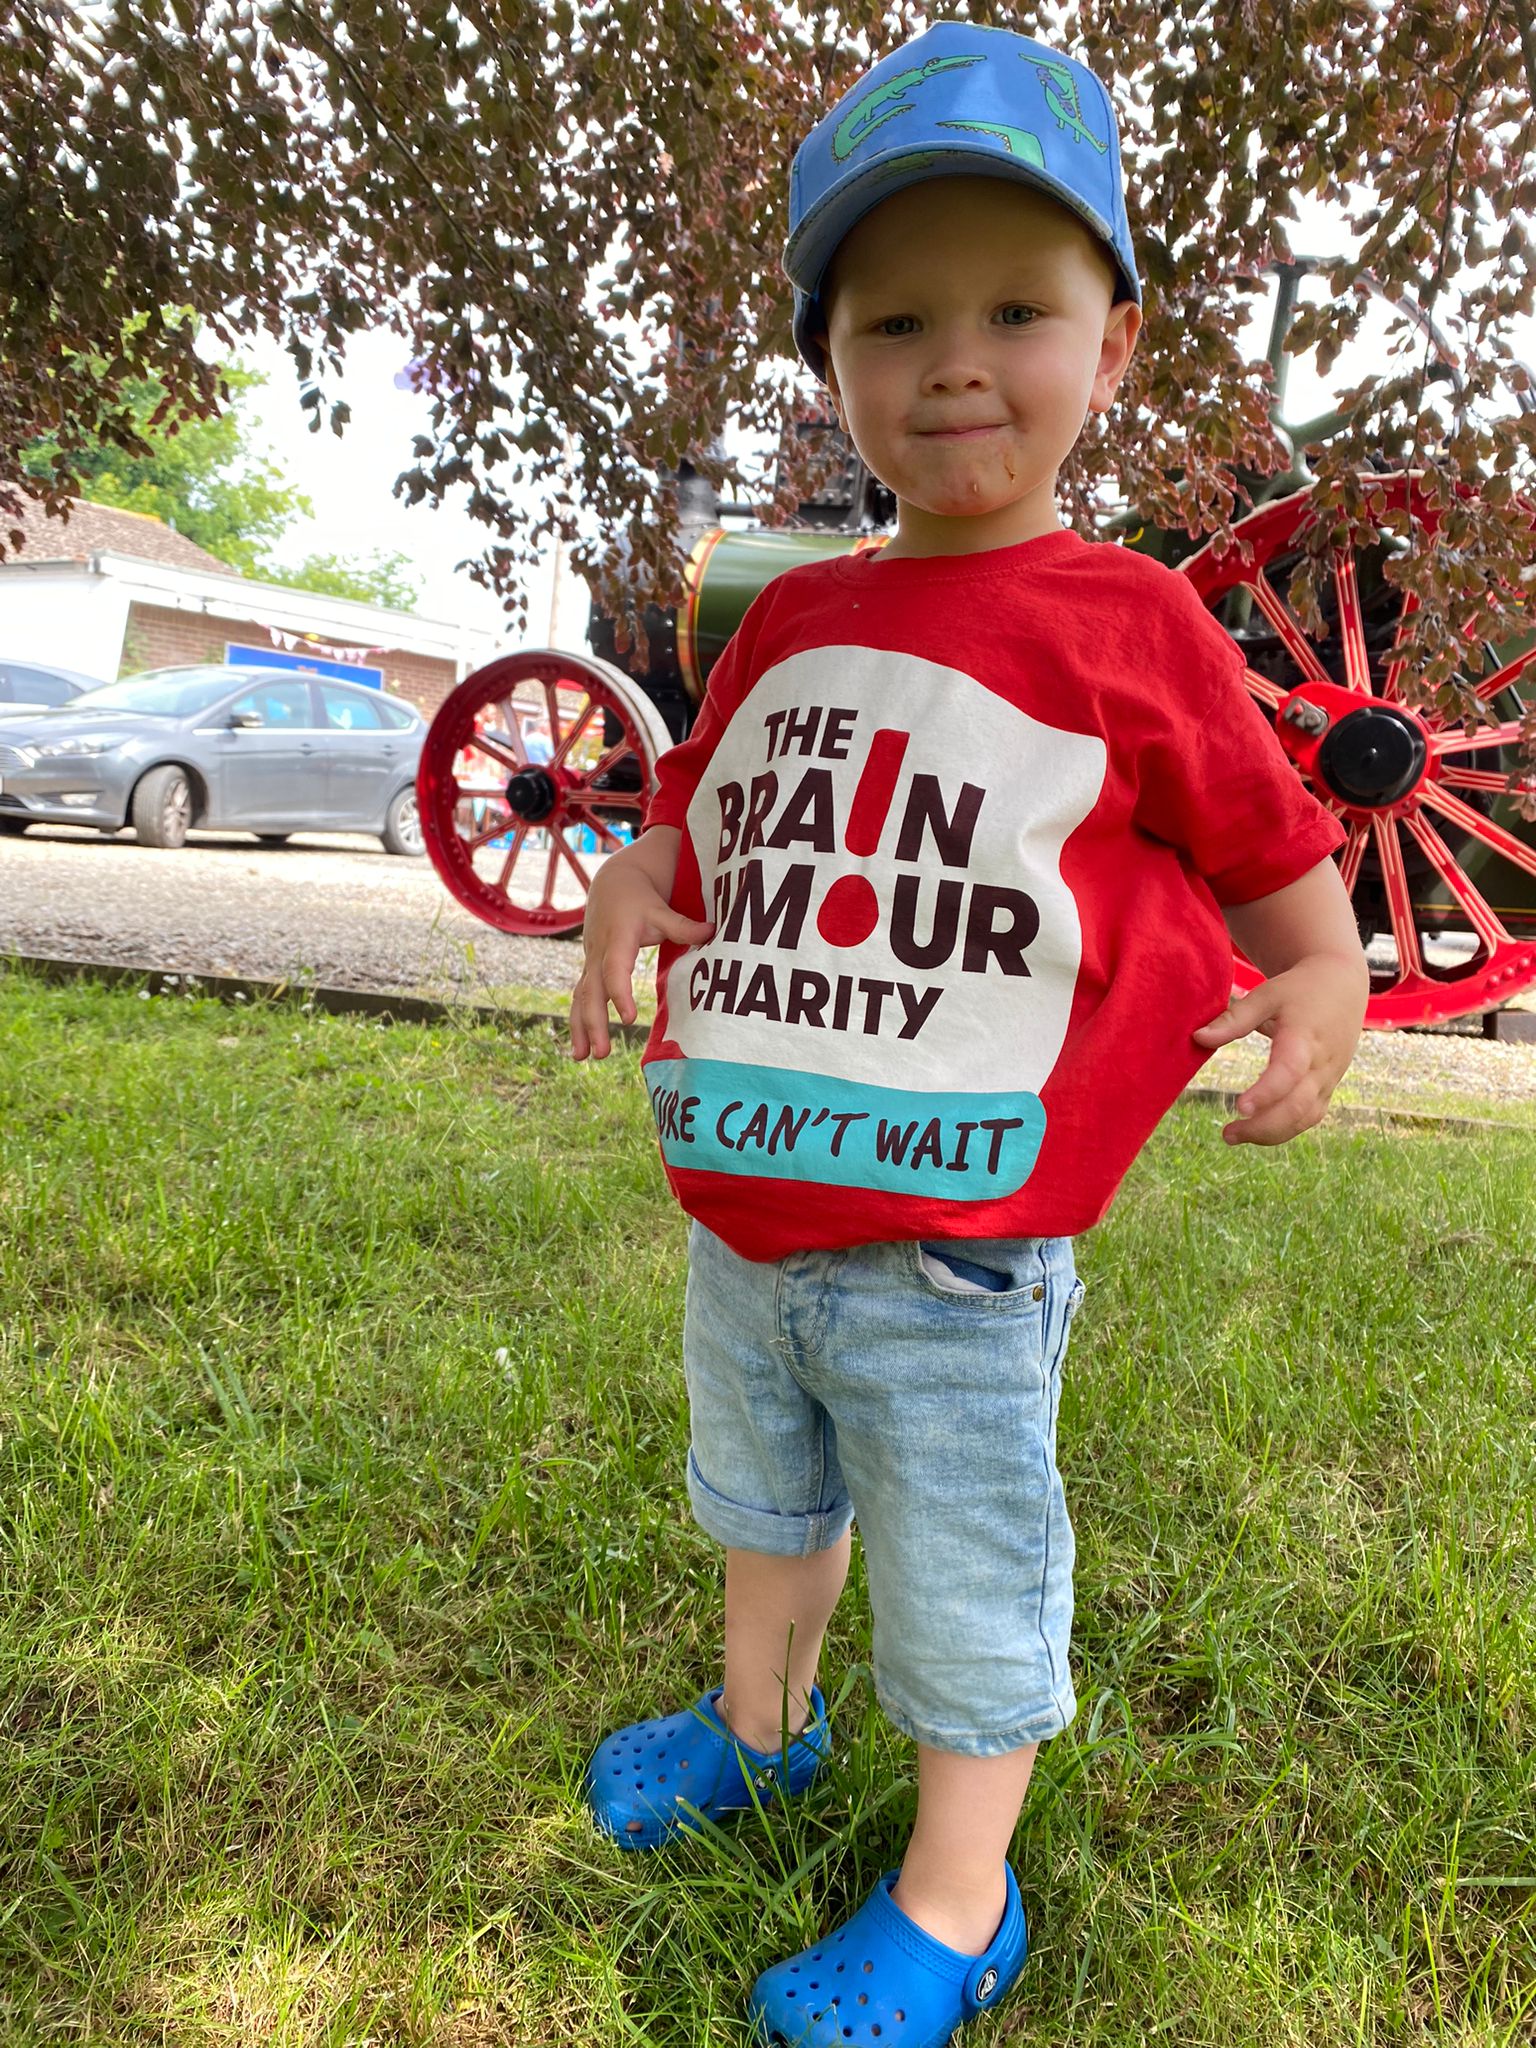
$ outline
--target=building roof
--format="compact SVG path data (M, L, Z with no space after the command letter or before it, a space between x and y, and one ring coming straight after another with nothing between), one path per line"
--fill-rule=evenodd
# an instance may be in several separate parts
M0 540L7 559L86 561L95 552L106 551L169 567L198 569L237 578L241 573L178 533L157 517L77 499L70 501L68 520L48 516L41 501L24 496L22 518L0 517ZM18 525L25 535L24 545L13 553L8 535Z

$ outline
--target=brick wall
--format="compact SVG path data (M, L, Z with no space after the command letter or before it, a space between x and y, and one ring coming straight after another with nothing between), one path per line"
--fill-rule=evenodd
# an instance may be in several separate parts
M235 616L220 617L133 602L130 611L118 674L162 666L224 662L226 642L277 650L267 629ZM383 669L387 691L411 701L430 717L455 685L454 663L392 649L383 654L369 656L366 665Z

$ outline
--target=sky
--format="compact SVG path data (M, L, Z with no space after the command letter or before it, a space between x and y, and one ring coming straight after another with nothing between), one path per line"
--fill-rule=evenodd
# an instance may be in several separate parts
M291 564L313 551L365 557L380 549L405 554L424 586L417 609L426 617L456 620L486 632L500 651L519 646L564 646L578 651L586 646L588 600L585 586L567 570L556 595L552 557L528 577L528 629L514 633L495 596L472 583L454 564L481 551L491 534L461 510L468 491L462 488L438 507L408 504L390 494L395 477L410 464L412 435L430 431L430 396L398 387L395 378L407 368L408 343L382 327L352 338L342 378L327 386L329 397L346 397L353 414L342 436L309 433L293 363L278 344L262 336L236 358L270 380L241 403L251 449L267 454L291 484L313 501L314 519L296 523L278 554ZM1305 360L1293 362L1285 411L1294 420L1322 412L1336 393L1385 365L1381 339L1388 313L1377 303L1372 306L1362 343L1344 353L1325 383ZM1345 247L1348 229L1314 202L1300 201L1290 244L1298 254L1328 256ZM1526 356L1536 362L1536 321L1520 336ZM1266 325L1255 319L1251 353L1261 354Z

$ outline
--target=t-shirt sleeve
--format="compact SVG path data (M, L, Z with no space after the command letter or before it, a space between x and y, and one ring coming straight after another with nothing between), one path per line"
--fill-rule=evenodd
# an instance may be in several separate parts
M686 740L660 756L657 790L645 812L643 830L659 824L686 830L686 814L694 793L733 712L761 670L756 658L758 639L769 609L770 581L751 602L741 622L710 671L700 712Z
M1290 885L1344 843L1346 834L1337 817L1312 795L1284 752L1270 722L1243 682L1245 663L1235 643L1202 608L1189 626L1192 681L1146 746L1139 767L1135 822L1144 830L1182 850L1222 907L1248 903Z

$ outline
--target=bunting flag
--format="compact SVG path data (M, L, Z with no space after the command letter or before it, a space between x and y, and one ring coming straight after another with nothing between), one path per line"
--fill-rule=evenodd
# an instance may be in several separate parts
M269 626L269 636L277 647L284 651L300 653L308 652L334 661L361 664L370 658L389 651L387 645L373 646L329 643L314 635L293 633Z

